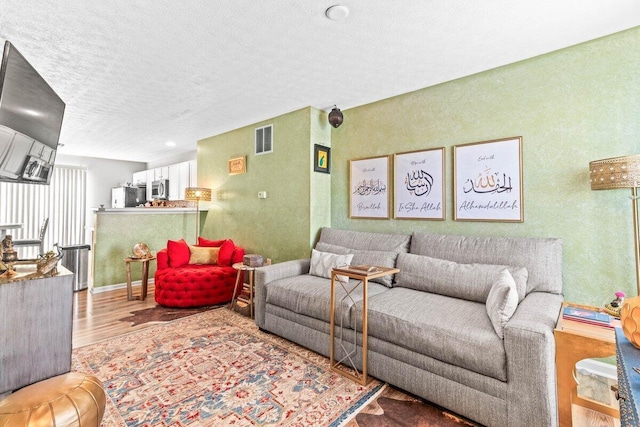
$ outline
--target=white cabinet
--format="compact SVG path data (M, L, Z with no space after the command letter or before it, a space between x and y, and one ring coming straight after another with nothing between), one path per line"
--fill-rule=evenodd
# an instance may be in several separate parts
M142 185L146 186L147 184L147 171L141 171L133 173L133 179L132 181L133 185Z
M180 171L179 164L176 164L168 166L169 190L168 200L179 200L184 198L184 188L183 184L180 179Z
M154 180L169 179L169 170L168 166L166 167L162 167L154 169Z
M197 163L196 159L191 161L187 162L189 166L189 186L196 187L197 187Z

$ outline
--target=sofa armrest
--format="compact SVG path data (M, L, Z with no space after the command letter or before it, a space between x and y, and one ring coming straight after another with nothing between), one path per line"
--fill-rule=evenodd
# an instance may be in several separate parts
M507 359L508 385L508 412L511 425L534 425L557 426L556 374L554 329L562 306L563 296L544 292L532 292L525 297L510 320L505 326L504 342Z
M254 299L255 311L255 322L260 328L264 327L265 321L266 291L265 286L270 282L288 277L308 274L310 267L310 259L299 259L256 268L254 277L255 295Z
M156 271L168 268L169 267L168 258L168 253L166 248L159 250L156 255L157 266L156 267Z

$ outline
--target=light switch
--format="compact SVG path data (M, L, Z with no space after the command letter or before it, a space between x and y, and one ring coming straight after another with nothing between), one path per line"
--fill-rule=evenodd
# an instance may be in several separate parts
M265 191L262 191L258 192L258 198L262 199L266 199L267 197L267 192Z

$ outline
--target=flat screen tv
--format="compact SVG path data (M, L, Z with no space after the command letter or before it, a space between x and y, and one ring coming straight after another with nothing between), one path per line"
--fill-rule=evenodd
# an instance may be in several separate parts
M51 179L65 107L65 104L35 69L18 51L10 42L5 41L0 71L0 181L27 183L48 184Z

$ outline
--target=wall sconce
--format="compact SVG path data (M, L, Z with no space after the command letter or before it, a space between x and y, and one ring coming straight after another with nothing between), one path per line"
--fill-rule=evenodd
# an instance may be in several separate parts
M335 104L333 108L331 111L328 116L328 120L331 125L335 128L338 128L343 122L343 114L340 109L335 106Z
M185 190L185 200L190 201L196 201L196 239L195 241L197 245L200 229L200 222L199 205L200 201L211 201L211 197L212 193L211 189L207 188L197 187L187 187Z

